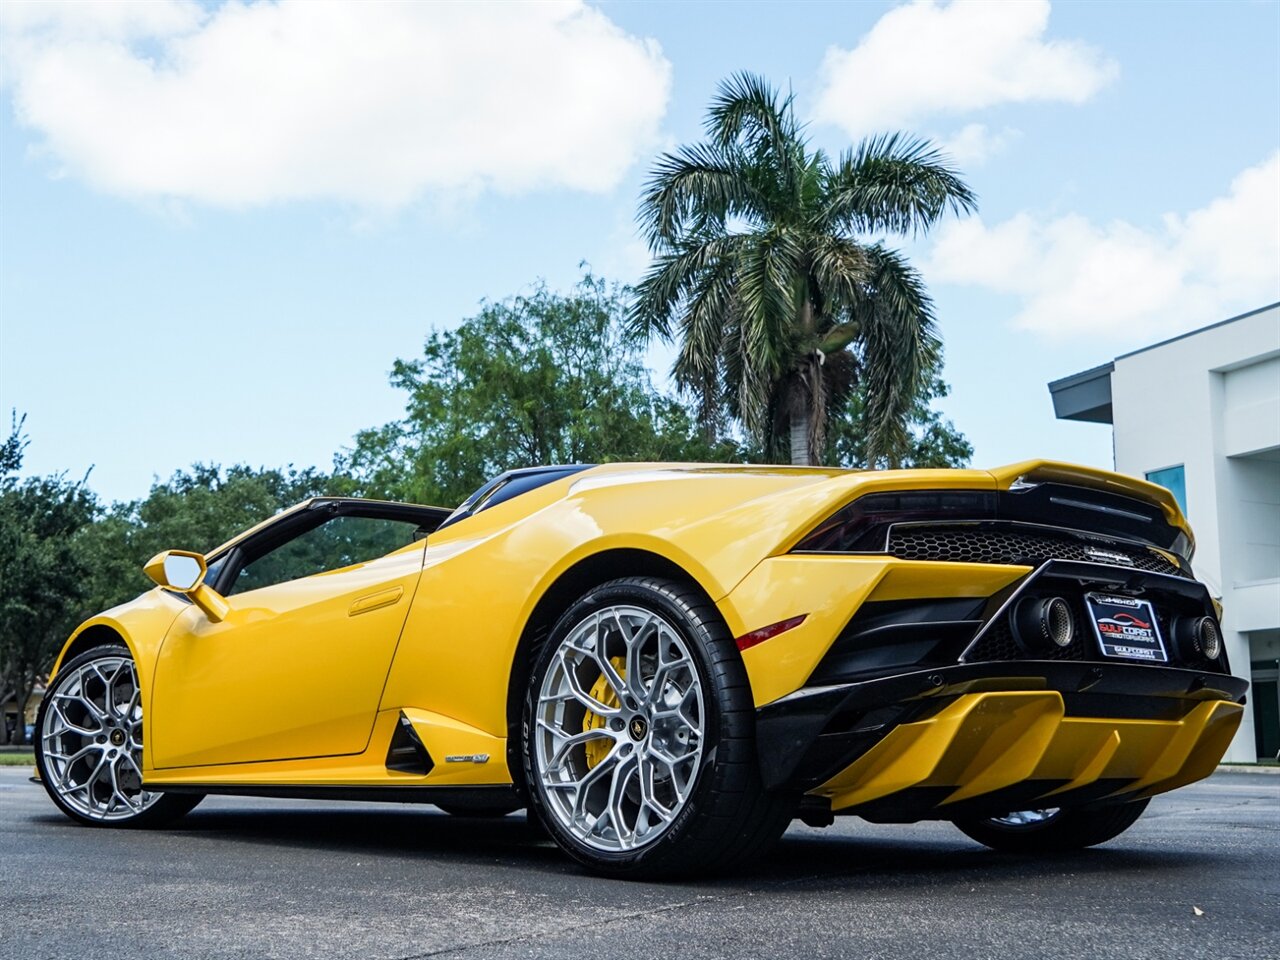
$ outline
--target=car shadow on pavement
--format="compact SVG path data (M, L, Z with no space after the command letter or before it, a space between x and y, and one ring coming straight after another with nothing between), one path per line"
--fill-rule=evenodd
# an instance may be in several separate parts
M1184 849L1144 846L1139 837L1094 849L1045 858L994 853L942 830L936 838L869 836L841 832L791 831L759 865L734 871L731 876L696 882L697 889L739 890L783 886L803 882L807 889L830 888L850 889L985 882L1067 873L1076 875L1120 871L1134 873L1202 870L1231 857ZM430 807L407 806L403 809L378 808L362 811L307 808L199 809L163 833L214 840L393 857L454 864L477 862L569 874L582 873L523 813L497 818L449 816Z
M822 884L850 888L919 884L932 886L952 880L968 884L976 880L991 881L1067 873L1082 877L1092 873L1198 871L1216 863L1229 862L1232 858L1190 850L1144 847L1140 839L1120 840L1106 846L1043 857L993 852L957 836L954 840L944 836L930 842L913 838L859 837L846 834L830 837L807 835L785 837L756 874L759 879L783 883L810 878Z
M432 807L407 805L402 809L373 808L367 811L315 809L198 809L170 827L167 831L290 847L459 861L474 860L541 863L561 861L561 855L544 833L521 813L502 817L467 817L444 814Z

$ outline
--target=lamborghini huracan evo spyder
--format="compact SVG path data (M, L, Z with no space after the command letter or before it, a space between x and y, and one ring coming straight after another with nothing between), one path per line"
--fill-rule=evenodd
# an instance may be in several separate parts
M1240 720L1247 683L1230 675L1212 598L1191 573L1192 532L1166 489L1111 473L1037 460L996 469L858 472L813 468L662 464L548 467L506 472L453 509L353 499L314 498L264 522L206 555L174 550L155 557L145 569L159 587L82 624L63 649L38 716L37 770L53 801L74 820L93 825L152 826L186 813L207 793L426 802L460 815L500 815L525 806L566 853L602 874L656 877L724 869L760 855L794 817L819 826L844 813L883 823L942 818L991 848L1043 852L1107 842L1136 821L1151 796L1206 776L1221 758Z

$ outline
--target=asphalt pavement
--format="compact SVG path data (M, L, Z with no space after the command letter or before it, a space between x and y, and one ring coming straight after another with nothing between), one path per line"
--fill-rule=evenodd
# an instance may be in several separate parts
M944 823L881 827L845 817L828 829L793 826L768 860L747 874L706 882L663 885L600 880L577 870L517 814L498 821L453 818L432 807L210 798L170 830L142 831L80 828L59 814L24 769L0 768L0 958L287 958L656 958L1003 958L1108 957L1141 958L1280 958L1280 776L1229 772L1155 800L1137 826L1102 848L1046 860L990 853Z

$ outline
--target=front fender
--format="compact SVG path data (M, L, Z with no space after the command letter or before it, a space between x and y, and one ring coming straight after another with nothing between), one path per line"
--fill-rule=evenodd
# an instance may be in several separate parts
M107 629L111 632L128 648L135 663L139 686L143 693L144 740L151 740L150 726L152 682L160 646L171 625L190 604L171 593L157 588L134 599L88 619L76 628L62 647L50 675L51 681L70 658L102 642L94 634Z

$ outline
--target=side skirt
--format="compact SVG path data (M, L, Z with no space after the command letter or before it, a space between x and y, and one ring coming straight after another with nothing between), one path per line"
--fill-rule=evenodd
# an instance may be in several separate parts
M514 786L362 786L248 785L214 784L207 785L184 783L162 785L155 788L167 793L243 796L288 799L407 803L430 804L443 803L460 807L521 803Z

